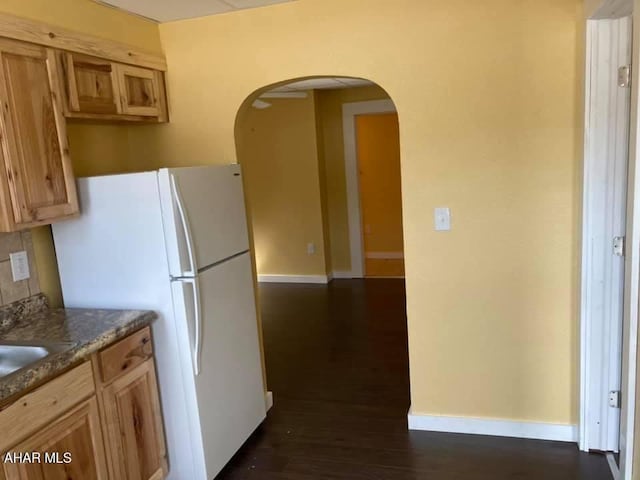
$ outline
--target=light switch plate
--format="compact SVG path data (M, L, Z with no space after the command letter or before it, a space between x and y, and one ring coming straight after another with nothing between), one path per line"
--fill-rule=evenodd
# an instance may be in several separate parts
M28 279L30 276L29 266L27 252L25 251L20 251L18 252L10 253L10 261L12 273L13 281L15 282Z
M451 220L450 209L446 207L437 207L434 211L434 226L436 231L447 231L451 230Z

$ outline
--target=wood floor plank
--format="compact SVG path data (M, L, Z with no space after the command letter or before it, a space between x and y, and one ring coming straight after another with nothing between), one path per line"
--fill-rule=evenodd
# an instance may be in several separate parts
M530 480L611 480L611 475L604 455L579 453L576 444L483 436L407 431L407 411L410 404L404 281L389 279L335 280L329 285L261 284L260 291L268 387L274 394L274 405L265 421L217 478L223 480Z

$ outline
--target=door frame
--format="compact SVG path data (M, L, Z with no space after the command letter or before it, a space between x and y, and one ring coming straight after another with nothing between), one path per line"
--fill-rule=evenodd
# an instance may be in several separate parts
M620 428L620 465L617 477L621 480L632 480L634 468L634 436L636 420L635 410L636 402L638 347L638 323L640 275L640 170L637 157L640 152L638 86L640 75L636 68L632 68L631 95L631 113L629 133L629 150L627 192L626 236L625 259L625 278L623 308L623 344L621 388L623 392ZM640 0L599 0L600 8L592 8L585 18L588 29L589 19L613 18L627 15L632 11L633 24L640 25ZM640 65L640 33L638 28L633 28L632 65ZM590 70L587 67L585 92L588 96ZM585 106L585 119L591 114L587 95ZM583 391L581 382L580 398L581 420L583 404ZM589 68L590 51L586 50L586 63ZM585 138L589 135L588 124L585 124ZM581 334L581 358L584 356Z
M636 414L638 344L638 324L640 276L640 168L638 168L638 155L640 151L640 142L638 115L638 84L640 77L637 66L640 65L640 33L638 28L633 28L631 97L631 112L629 138L629 148L626 239L624 310L623 329L623 352L622 385L623 390L621 424L620 480L632 480L634 465L634 453ZM628 0L633 3L633 11L632 20L634 25L640 25L640 0Z
M370 114L397 113L396 107L391 99L344 103L342 107L342 116L346 185L351 267L351 278L364 278L364 244L362 232L361 206L360 195L355 120L357 115Z
M613 255L613 236L625 236L625 204L628 187L627 169L629 164L630 102L630 89L618 86L615 80L618 66L628 64L631 59L631 20L605 18L586 21L585 122L584 154L580 341L580 405L579 444L582 451L594 450L615 451L621 441L622 412L612 409L607 402L606 392L623 389L622 372L622 342L624 319L618 326L606 321L607 313L623 317L624 305L622 277L625 260ZM611 248L610 253L602 256L603 249ZM603 118L600 112L608 112L609 116ZM624 399L623 404L629 404L628 399Z

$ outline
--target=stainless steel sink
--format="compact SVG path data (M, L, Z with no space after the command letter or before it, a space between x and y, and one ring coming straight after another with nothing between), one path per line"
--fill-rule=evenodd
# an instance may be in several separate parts
M75 344L68 342L53 343L29 342L12 342L0 341L0 378L4 377L14 372L31 365L53 354L61 352L72 347Z

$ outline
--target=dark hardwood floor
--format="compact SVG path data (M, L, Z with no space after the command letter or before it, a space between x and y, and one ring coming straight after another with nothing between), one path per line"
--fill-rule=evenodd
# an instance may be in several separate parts
M422 479L435 480L497 480L501 479L580 480L611 479L605 456L580 453L575 444L492 437L408 431L406 415L409 405L407 339L403 280L335 280L329 286L308 285L262 284L260 290L264 334L268 387L274 394L275 403L266 420L218 477L222 479L307 480L311 479L394 480Z

